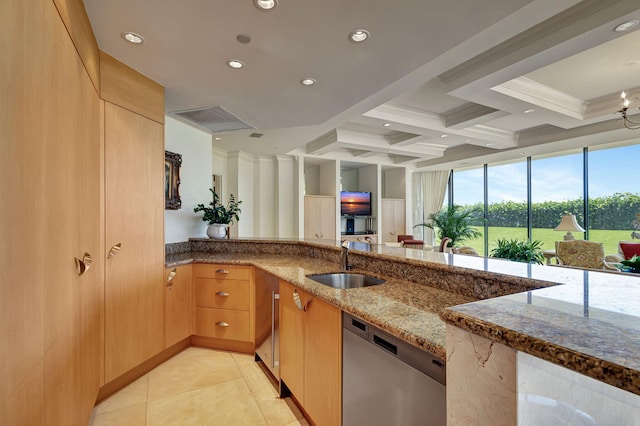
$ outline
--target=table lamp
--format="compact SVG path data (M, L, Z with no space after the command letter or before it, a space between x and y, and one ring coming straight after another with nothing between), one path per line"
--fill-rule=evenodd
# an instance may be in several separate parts
M564 237L564 241L571 241L576 239L570 232L584 232L585 230L577 223L576 218L573 214L564 214L560 223L554 230L557 231L567 231Z

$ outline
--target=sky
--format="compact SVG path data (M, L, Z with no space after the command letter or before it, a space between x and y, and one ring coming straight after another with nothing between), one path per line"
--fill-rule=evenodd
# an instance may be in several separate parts
M589 152L589 194L591 198L627 192L640 194L640 177L637 171L640 166L640 144L616 148ZM583 172L582 153L578 153L556 157L532 160L532 202L569 200L582 197L582 176ZM489 203L499 202L508 200L521 202L526 201L526 160L515 163L497 166L489 166L488 171ZM461 172L454 172L454 184L455 204L467 205L483 201L483 170L480 168Z

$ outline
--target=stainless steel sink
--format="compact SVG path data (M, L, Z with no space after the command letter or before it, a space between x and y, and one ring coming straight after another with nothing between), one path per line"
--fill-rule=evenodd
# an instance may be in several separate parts
M347 289L364 287L377 285L385 283L385 280L367 275L355 273L332 273L328 274L308 275L308 278L324 285L339 289Z

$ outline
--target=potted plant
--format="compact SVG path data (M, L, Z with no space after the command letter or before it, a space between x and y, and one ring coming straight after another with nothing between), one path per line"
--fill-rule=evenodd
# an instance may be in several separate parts
M199 204L194 208L194 212L204 211L203 221L208 222L207 235L211 238L225 238L227 234L227 227L233 224L233 221L239 221L239 215L241 212L239 205L243 202L236 200L233 194L230 194L227 208L220 201L219 196L214 190L210 188L213 198L208 207L203 204Z
M627 260L623 260L620 262L623 266L622 272L627 272L640 273L640 256L636 255L634 255L631 259Z
M483 234L473 227L472 222L485 220L480 217L481 213L480 209L466 209L459 205L452 205L436 213L429 215L428 221L414 226L423 226L432 229L436 232L436 237L441 240L447 236L451 241L448 243L448 247L453 247L465 240L478 238Z
M505 239L498 239L496 242L497 246L490 253L491 257L506 259L519 262L543 264L544 257L542 251L542 242L538 240L535 240L531 242L513 239L509 240Z

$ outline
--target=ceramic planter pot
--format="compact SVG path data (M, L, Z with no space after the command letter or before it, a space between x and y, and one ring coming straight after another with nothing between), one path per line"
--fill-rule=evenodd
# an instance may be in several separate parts
M218 239L222 239L226 238L226 233L227 225L225 224L212 224L208 226L207 231L207 235L211 238Z

